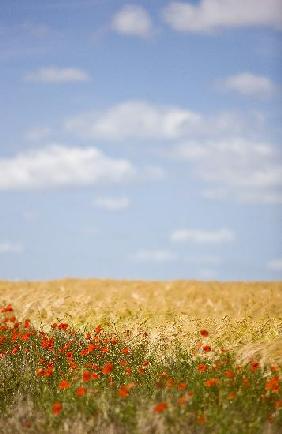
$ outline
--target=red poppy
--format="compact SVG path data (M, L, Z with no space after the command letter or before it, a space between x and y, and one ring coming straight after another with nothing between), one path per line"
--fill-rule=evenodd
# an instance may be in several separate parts
M69 388L70 387L70 383L66 380L61 380L61 381L58 386L59 389L61 390L65 390Z
M250 368L252 372L254 372L258 369L260 365L259 362L250 362Z
M210 352L211 351L211 347L208 345L204 345L203 348L204 352Z
M217 378L211 378L207 380L204 383L205 386L210 388L211 387L215 386L219 383L219 379Z
M160 413L166 410L167 408L168 407L166 402L162 402L156 405L155 406L153 410L154 412L159 413Z
M230 401L231 400L235 399L236 397L236 392L233 391L231 392L227 395L227 397Z
M203 329L201 330L200 331L201 336L206 337L210 334L209 333L207 330Z
M128 354L129 352L129 348L127 347L124 348L120 351L124 354Z
M102 369L102 373L105 375L106 375L112 372L113 368L113 364L109 362L105 364Z
M55 402L52 406L52 413L56 416L58 416L61 412L63 408L62 403L58 402Z
M86 382L90 381L91 377L91 372L87 370L86 369L83 373L82 378L83 376L83 381Z
M95 333L98 334L102 331L102 329L101 325L98 325L95 329Z
M178 386L178 390L185 390L187 388L187 384L185 383L179 383Z
M235 377L235 375L233 371L232 370L228 370L224 372L224 376L228 378L232 378L231 379Z
M30 324L31 324L29 319L26 319L24 323L24 328L30 328Z
M85 387L81 386L77 388L75 392L78 397L83 397L86 393L87 389Z
M278 376L277 376L270 378L265 384L265 390L268 390L275 393L279 392L279 385L280 381Z
M65 330L63 331L67 330L68 326L68 324L66 323L62 323L58 324L57 328L60 330Z
M126 386L122 386L118 391L118 395L122 398L126 398L129 394L129 392Z
M208 368L209 367L205 364L202 363L197 366L197 370L202 373L206 372Z

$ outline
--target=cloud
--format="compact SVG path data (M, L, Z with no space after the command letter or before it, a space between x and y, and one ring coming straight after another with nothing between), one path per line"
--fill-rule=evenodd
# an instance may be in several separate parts
M30 141L40 141L45 139L49 137L51 132L51 129L47 127L34 127L27 131L26 135L26 139Z
M196 178L203 180L208 185L207 189L203 191L203 196L212 199L218 200L228 198L236 199L241 202L258 203L277 203L281 202L282 196L282 181L281 176L282 170L282 166L278 151L275 147L268 143L239 138L233 139L219 140L185 143L174 148L174 157L182 161L188 160L191 164L192 172Z
M135 169L128 160L110 158L96 148L69 147L60 145L53 145L39 150L31 150L23 152L9 158L0 158L0 190L25 190L56 187L60 187L74 185L95 185L99 183L117 183L130 179L135 173Z
M0 254L7 254L9 253L18 254L23 252L23 247L21 244L8 242L4 242L0 243Z
M213 135L227 134L231 134L235 132L243 132L250 120L237 114L225 112L209 116L205 116L182 107L157 105L146 101L135 101L130 100L111 107L101 112L91 112L82 114L66 120L65 127L67 131L80 137L118 142L122 142L126 140L137 141L152 140L157 141L170 140L178 140L184 138L210 136L212 131Z
M275 93L276 87L272 80L264 76L252 74L247 72L231 76L222 81L221 84L225 89L237 92L242 95L246 96L257 97L270 97Z
M147 262L160 263L164 263L171 262L177 260L177 255L169 250L156 249L150 250L143 250L143 249L138 251L133 255L133 259L138 262Z
M269 269L272 271L278 272L282 272L282 258L277 258L279 259L274 259L268 262L267 267Z
M95 205L100 208L104 209L108 211L121 211L127 209L129 206L129 199L126 197L100 197L95 200Z
M211 32L227 28L250 27L266 27L278 30L282 30L282 9L280 0L202 0L194 4L189 4L182 2L171 2L163 11L163 17L167 24L176 31L189 32Z
M176 242L190 242L198 244L217 244L234 241L235 237L234 233L231 230L224 228L216 230L210 231L212 230L192 229L185 229L175 230L171 235L171 241Z
M126 5L113 17L112 24L112 29L118 33L126 35L141 37L142 38L146 38L152 35L152 24L151 19L149 15L145 9L141 6L135 5Z
M29 73L24 76L25 81L37 82L48 83L60 83L77 82L86 81L90 80L90 76L84 71L80 69L76 68L63 68L52 66L48 67L43 67Z

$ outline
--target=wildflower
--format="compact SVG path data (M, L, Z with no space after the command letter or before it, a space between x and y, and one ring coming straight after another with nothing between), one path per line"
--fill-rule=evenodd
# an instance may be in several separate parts
M235 375L233 371L232 370L228 370L224 372L224 376L231 379L234 378Z
M113 366L113 364L109 362L110 363L107 363L103 366L102 371L103 374L106 375L112 372Z
M204 425L206 423L206 419L204 415L199 415L197 418L197 423L201 425Z
M91 372L87 370L86 369L83 373L83 381L86 382L90 381L91 377Z
M109 351L109 349L107 347L103 347L103 349L102 347L100 351L103 353L108 353Z
M166 402L162 402L156 405L155 406L153 410L156 413L161 413L167 409L167 407L168 407Z
M129 354L129 348L127 347L124 348L120 351L124 354Z
M14 347L11 352L14 356L19 350L19 347Z
M25 341L29 341L28 340L31 335L30 333L26 333L21 336L21 340L27 342Z
M185 405L188 401L189 398L188 398L187 394L180 396L177 400L178 405Z
M209 335L208 331L204 329L200 330L200 332L201 336L206 337Z
M70 383L66 380L61 380L61 381L58 386L59 389L61 390L65 390L69 388L70 387Z
M99 379L100 377L100 375L99 374L94 372L94 373L91 374L91 379Z
M227 395L227 397L230 401L231 400L235 399L236 397L236 392L233 391L231 392Z
M211 387L215 386L219 383L219 379L214 377L212 378L211 378L205 381L204 384L205 386L210 388Z
M43 338L41 342L41 347L44 349L53 349L54 345L54 340L53 338L47 339L49 338Z
M126 386L122 386L118 391L118 395L122 398L126 398L129 394L128 388Z
M179 383L178 386L178 390L185 390L187 388L187 384L185 383Z
M102 329L101 325L98 325L95 329L95 333L98 335L102 330Z
M208 345L204 345L203 348L204 352L210 352L211 351L211 347Z
M30 328L30 320L28 319L26 319L24 323L24 328Z
M202 363L197 366L197 370L202 373L206 372L208 368L209 367L205 364Z
M68 324L66 323L61 323L57 325L57 327L59 330L63 330L66 331L68 327Z
M250 368L252 372L254 372L258 369L260 365L259 366L259 362L250 362Z
M61 403L59 402L55 402L52 406L52 413L56 416L58 416L61 412L63 407Z
M280 381L278 376L274 377L273 377L266 382L265 386L265 390L268 390L275 393L278 392L279 392L279 383Z
M85 387L81 386L77 388L75 392L78 397L83 397L86 393L87 389Z
M9 304L5 307L2 307L1 310L1 312L12 312L13 310L13 308L11 304Z

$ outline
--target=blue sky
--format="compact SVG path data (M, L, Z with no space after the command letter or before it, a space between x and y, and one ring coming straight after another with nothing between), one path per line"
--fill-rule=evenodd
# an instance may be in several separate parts
M0 275L4 279L45 279L70 276L154 279L267 280L282 278L281 225L282 185L281 166L281 58L282 0L258 0L144 1L130 3L119 0L45 0L2 0L0 26Z

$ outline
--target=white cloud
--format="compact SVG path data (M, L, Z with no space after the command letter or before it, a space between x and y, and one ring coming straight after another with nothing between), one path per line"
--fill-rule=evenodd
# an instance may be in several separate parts
M276 87L272 80L264 76L252 74L247 72L231 76L227 78L221 82L225 89L237 92L245 96L264 97L269 97L273 95L276 89Z
M23 252L23 247L21 244L8 242L4 242L0 243L0 254L4 254L11 253L18 254Z
M145 9L141 6L135 5L126 5L113 17L112 24L112 29L117 32L122 34L135 36L145 38L149 37L152 33L152 23L149 15Z
M194 4L179 2L172 2L164 9L163 14L164 19L175 31L190 32L209 32L226 28L247 27L253 27L262 26L280 30L282 29L282 9L281 0L202 0Z
M95 200L95 205L100 208L104 209L108 211L120 211L128 208L130 203L128 198L126 197L100 197Z
M127 160L110 158L96 148L69 147L58 145L54 145L38 150L31 150L21 153L9 158L0 158L0 190L22 190L46 188L73 185L90 185L100 183L114 183L124 181L129 179L135 174L135 170L131 163Z
M171 235L171 241L176 242L191 242L199 244L217 244L234 241L235 237L234 233L231 230L224 228L216 230L210 231L212 230L192 229L185 229L175 230Z
M204 181L208 184L208 188L202 194L209 199L218 199L229 198L236 199L242 202L257 203L276 203L281 202L282 191L282 166L278 151L270 144L238 138L233 140L229 139L216 141L186 143L175 148L174 153L174 157L182 161L186 160L190 162L193 174L198 178Z
M45 139L49 137L51 132L50 128L46 127L34 127L27 131L26 136L27 140L32 141L40 141Z
M282 272L282 258L277 258L279 259L274 259L268 262L267 266L268 268L269 269L276 272Z
M75 82L88 81L90 78L88 74L84 71L80 69L76 68L64 68L53 66L48 67L43 67L29 73L25 75L24 79L27 81L49 83L62 83Z
M244 131L249 125L250 118L245 116L244 118L238 114L225 112L209 116L205 116L178 106L167 106L159 105L144 101L133 101L120 103L101 112L92 112L79 115L65 121L65 129L69 132L77 134L79 137L103 140L109 140L115 142L122 142L126 140L136 141L152 140L156 141L171 140L177 140L183 138L199 136L198 137L210 136L212 131L213 135L228 134Z
M143 249L134 254L132 258L138 262L146 262L163 263L175 261L177 259L177 255L169 250L156 249L150 250Z

